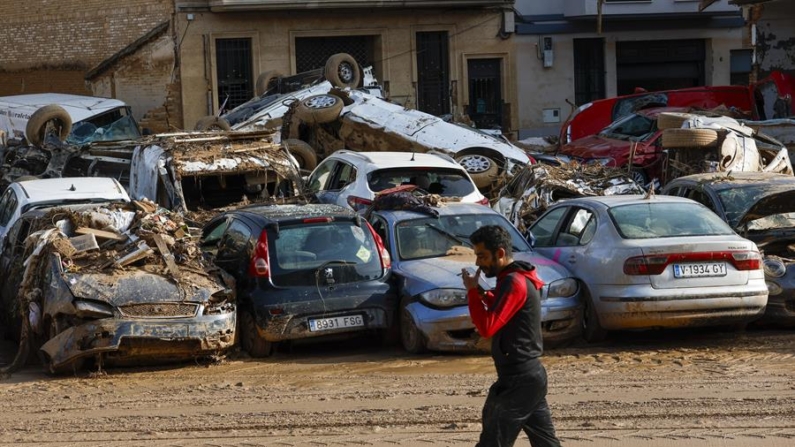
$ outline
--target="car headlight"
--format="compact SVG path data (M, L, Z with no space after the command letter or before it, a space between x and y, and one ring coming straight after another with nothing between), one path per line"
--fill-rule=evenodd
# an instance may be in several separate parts
M114 316L113 309L109 304L91 301L79 300L74 300L74 306L76 310L76 315L81 318L108 318Z
M466 305L467 303L467 292L463 289L436 289L419 294L420 299L424 302L432 306L445 308Z
M576 280L572 278L563 278L565 279L556 280L549 284L547 296L549 298L570 297L577 293L578 289L578 284Z
M786 273L786 266L780 259L776 258L766 257L764 260L764 274L770 277L777 278L784 276Z

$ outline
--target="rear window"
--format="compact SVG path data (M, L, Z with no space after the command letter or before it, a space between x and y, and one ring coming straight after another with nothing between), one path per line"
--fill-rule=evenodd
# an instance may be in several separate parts
M726 223L710 210L700 204L692 203L671 203L650 202L613 207L608 211L621 236L626 239L641 239L666 237L723 235L734 234L733 230Z
M368 185L373 192L377 192L397 186L411 184L418 186L430 193L448 197L462 197L475 192L475 186L462 170L443 168L426 169L410 168L396 168L372 171L368 176Z
M336 222L308 223L280 226L277 237L275 231L269 231L269 251L272 280L276 286L328 286L330 278L336 284L373 280L380 278L383 274L380 259L373 236L366 226L358 227L354 221L334 221Z

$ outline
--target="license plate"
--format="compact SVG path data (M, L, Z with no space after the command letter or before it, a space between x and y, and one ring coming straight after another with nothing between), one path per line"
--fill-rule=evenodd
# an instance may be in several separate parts
M727 274L725 262L705 262L701 263L674 264L674 278L681 278L704 277L720 276L724 276Z
M350 315L348 316L341 316L328 318L314 319L309 319L309 330L313 332L343 328L357 327L364 326L363 315Z

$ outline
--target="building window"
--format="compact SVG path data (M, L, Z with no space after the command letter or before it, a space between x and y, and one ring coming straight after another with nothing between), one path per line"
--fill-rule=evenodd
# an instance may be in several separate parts
M604 38L590 38L588 39L574 39L574 63L575 85L575 104L580 105L599 99L605 98L606 94L605 77Z
M731 85L749 85L750 81L750 75L752 71L752 62L753 50L749 49L743 49L739 50L730 50L730 81Z
M417 85L417 109L424 112L437 116L450 113L449 37L446 31L439 32L416 32L417 71L418 80Z
M299 73L316 69L323 68L328 58L336 53L349 53L363 67L374 65L375 54L374 49L377 36L366 35L350 36L308 37L297 37L295 41L296 71Z
M253 98L252 47L252 38L226 38L224 39L216 39L215 43L216 49L216 66L218 101L219 108L229 110Z

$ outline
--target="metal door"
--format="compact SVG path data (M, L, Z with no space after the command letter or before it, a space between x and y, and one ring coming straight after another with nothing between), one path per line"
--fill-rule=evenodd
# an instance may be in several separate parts
M450 113L449 94L449 63L448 32L417 32L416 37L418 82L417 87L417 106L418 110L437 116Z
M475 123L477 127L487 129L502 128L502 109L501 72L501 59L495 58L493 59L474 59L468 60L468 72L469 98L468 115Z
M218 107L229 110L247 101L253 97L252 46L250 38L216 39L216 70L218 89Z

